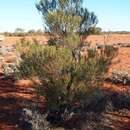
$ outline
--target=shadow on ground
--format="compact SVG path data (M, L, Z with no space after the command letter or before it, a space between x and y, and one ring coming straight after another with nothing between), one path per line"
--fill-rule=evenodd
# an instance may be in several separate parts
M20 123L22 109L24 108L24 104L28 102L33 102L33 101L35 98L35 94L31 90L24 88L21 87L21 88L15 85L14 84L14 80L12 78L6 79L2 78L2 74L0 77L0 130L26 130L26 128L20 128L22 127Z

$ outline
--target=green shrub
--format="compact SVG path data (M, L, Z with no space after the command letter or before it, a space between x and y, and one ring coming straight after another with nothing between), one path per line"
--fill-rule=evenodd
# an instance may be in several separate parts
M118 52L117 54L118 50L118 48L116 47L111 46L113 45L105 45L105 47L104 51L105 55L109 58L115 58L113 57L117 56Z
M56 39L52 39L52 38L48 41L48 45L52 46L56 45Z
M88 49L88 57L91 58L96 56L97 54L97 52L95 48L92 48Z
M84 58L80 57L80 61L76 62L75 58L73 57L71 49L61 46L58 47L54 46L42 46L37 44L31 43L27 43L21 45L25 47L25 48L28 47L28 51L25 53L19 66L18 65L18 70L19 70L17 74L20 78L30 78L30 79L35 76L39 79L41 83L39 87L40 87L40 92L39 93L45 97L46 101L46 110L47 110L49 114L55 113L54 116L57 112L61 120L66 120L68 119L70 115L66 116L66 112L69 113L76 112L76 113L80 111L80 115L84 112L80 110L85 110L86 105L86 101L89 100L89 96L93 94L93 93L98 90L96 89L102 85L111 60L113 56L112 54L107 55L109 49L104 50L104 54L100 55L95 55L97 54L96 50L90 50L88 60L84 60ZM76 111L75 110L75 104L78 104L78 107Z
M34 44L28 41L24 41L17 45L17 49L20 54L20 55L22 59L23 60L19 63L21 64L17 66L17 67L19 71L19 72L15 74L20 78L30 78L38 74L36 74L36 69L38 72L39 68L40 66L41 68L44 56L42 53L44 52L42 51L44 47L41 46L37 44Z

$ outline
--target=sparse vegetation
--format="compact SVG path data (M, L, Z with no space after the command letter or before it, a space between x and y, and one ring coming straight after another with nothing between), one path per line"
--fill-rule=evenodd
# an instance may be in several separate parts
M121 83L125 85L126 84L130 82L130 77L127 71L120 70L116 70L112 72L112 76L111 79L114 83Z
M102 29L99 27L90 27L87 33L87 35L99 35L103 34Z
M49 122L46 120L46 115L42 114L41 114L37 111L33 111L28 109L24 109L23 112L22 117L23 115L23 120L27 122L28 122L28 126L30 123L31 126L29 127L33 130L51 130Z
M0 119L0 129L6 128L3 124L10 125L7 128L16 130L20 128L31 130L106 130L129 129L130 112L129 114L130 106L130 93L129 89L130 79L129 71L130 66L128 65L130 62L125 60L129 58L129 49L130 45L129 42L120 43L120 35L115 36L114 32L102 32L102 28L96 27L98 21L96 15L92 12L90 12L82 6L83 0L38 0L36 6L41 15L44 20L44 33L41 29L37 30L30 29L27 33L21 28L17 28L14 33L4 32L5 36L14 36L19 39L16 45L11 41L11 37L7 37L3 40L1 40L0 51L0 105L2 105L0 112L2 119ZM4 44L2 43L7 40L6 38L8 38L12 46ZM94 42L88 41L90 35ZM121 35L125 38L130 35ZM94 38L99 36L99 40ZM112 41L112 37L117 42ZM128 33L123 31L123 34Z
M87 118L82 115L86 115L88 104L91 104L91 97L95 98L100 94L98 89L102 86L107 72L112 59L116 55L117 51L113 46L105 46L101 48L99 54L97 49L89 49L87 59L82 56L80 50L82 47L82 42L80 38L81 34L87 33L92 25L94 27L97 21L97 19L94 13L89 13L86 9L82 8L81 3L83 2L79 1L63 0L55 1L56 6L52 3L48 1L46 2L42 0L38 3L37 7L42 13L44 17L48 30L53 37L52 41L49 41L49 45L43 46L35 43L23 41L19 44L18 49L20 53L22 60L16 69L18 70L16 74L18 78L31 79L36 76L39 81L38 84L33 84L38 87L38 94L45 97L45 104L46 108L45 112L47 115L46 119L52 124L64 127L67 123L67 127L79 129L77 125L74 125L74 122L71 120L81 120ZM50 6L45 6L50 3ZM70 124L66 122L71 122L71 126ZM86 24L88 20L89 24ZM88 15L88 17L85 16Z
M113 55L110 54L108 48L101 50L103 52L99 56L96 49L94 52L89 50L89 55L87 60L82 57L78 58L78 62L75 58L72 53L72 47L56 46L42 46L37 44L24 41L24 44L22 43L19 49L21 53L22 61L18 67L18 71L17 76L21 79L26 79L30 78L37 77L40 81L38 85L40 90L39 94L44 96L46 100L46 112L48 113L47 117L48 121L53 124L62 125L69 120L78 116L78 119L81 119L83 114L87 111L87 102L90 102L91 97L99 88L99 86L102 86L105 78L105 75L111 62L111 60L115 55L116 51L111 46ZM73 113L73 116L70 115ZM95 97L96 99L96 94Z

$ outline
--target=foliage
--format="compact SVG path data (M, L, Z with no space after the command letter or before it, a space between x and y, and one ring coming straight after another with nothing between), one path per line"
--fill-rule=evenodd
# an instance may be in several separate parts
M25 36L27 34L23 31L25 30L21 28L16 28L14 34L16 36Z
M80 34L85 34L88 30L90 27L94 27L97 23L97 18L93 12L89 12L87 9L82 7L82 0L51 0L53 1L45 0L40 0L36 5L37 9L41 12L44 17L45 25L46 25L45 29L52 33L52 31L54 35L63 36L67 34L68 33L73 32L77 32Z
M23 78L28 78L33 76L31 75L35 75L34 68L38 70L39 70L38 65L38 63L42 65L43 53L42 55L43 51L42 53L43 49L44 48L40 46L40 45L32 43L34 42L27 41L24 39L22 39L21 42L17 43L17 48L16 46L18 53L19 53L22 60L21 59L20 66L18 65L17 67L20 72L21 72L20 75L17 73L16 74L20 79L20 77ZM40 61L41 59L41 62L37 61L37 59L38 57ZM35 54L33 53L31 52L35 52ZM35 57L32 56L35 55ZM41 56L40 54L41 52Z
M97 52L95 48L89 48L88 51L88 57L90 58L91 56L91 58L96 56L97 54Z
M61 121L69 120L68 119L69 117L72 112L79 115L83 113L85 109L87 100L90 100L89 96L90 96L102 85L107 71L113 55L109 54L106 55L107 51L99 55L95 49L96 56L94 53L91 54L86 61L84 58L80 57L79 61L77 62L73 56L72 51L70 48L62 46L42 46L37 44L31 43L25 43L21 45L25 47L23 48L28 48L26 52L22 57L22 61L18 67L19 73L18 71L17 76L20 78L24 78L24 79L28 78L32 79L32 77L37 77L40 81L39 87L40 89L40 95L44 96L46 100L46 109L49 115L53 113L54 117L58 116L57 118L52 121L56 121L58 119L57 123L61 123ZM66 115L68 112L68 116ZM51 118L48 119L51 120Z
M28 42L24 40L18 45L18 49L20 53L22 59L21 63L17 67L18 71L16 75L20 78L30 78L37 77L40 82L36 85L39 86L40 94L44 96L46 101L46 105L47 119L52 123L60 125L71 119L77 117L79 121L82 116L86 111L87 107L87 102L89 102L91 97L96 97L99 87L103 85L103 82L107 71L112 59L115 55L116 50L112 47L104 46L106 47L100 49L101 53L99 54L97 49L90 49L87 51L88 55L87 59L82 57L81 53L82 43L80 36L81 34L85 34L89 29L90 27L94 27L97 22L97 19L94 13L89 13L87 9L82 8L82 0L40 0L37 5L38 10L41 11L44 17L46 28L50 33L52 37L49 42L49 45L43 46L36 43Z
M14 35L10 32L4 32L4 34L3 32L4 36L12 36Z
M112 59L113 58L116 56L117 56L118 52L118 48L116 47L111 46L113 45L105 45L104 48L104 52L105 56Z
M40 29L37 30L31 29L27 31L25 31L21 28L16 28L14 32L4 32L3 35L6 36L13 36L11 37L16 36L22 37L27 36L32 36L41 35L48 36L48 34L44 32Z
M53 46L57 44L56 41L56 39L52 38L50 38L48 42L49 47L50 46Z
M69 33L66 37L65 36L63 40L64 42L63 43L65 44L62 44L70 49L72 49L72 50L80 47L82 43L81 44L80 37L80 36L74 33L70 34Z
M99 27L90 27L87 33L85 34L90 35L92 34L99 35L102 33L102 29Z

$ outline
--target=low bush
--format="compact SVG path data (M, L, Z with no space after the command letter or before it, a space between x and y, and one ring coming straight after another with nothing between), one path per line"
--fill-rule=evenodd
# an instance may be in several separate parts
M91 58L96 56L97 54L97 52L95 48L92 48L88 49L88 57Z
M118 48L116 47L111 46L113 45L105 45L104 50L105 55L109 58L113 58L113 57L117 56L118 52Z
M16 73L17 77L21 79L21 78L25 79L30 78L31 80L33 76L38 78L40 82L38 91L38 95L39 94L45 97L46 101L46 109L47 117L48 121L52 123L53 124L63 125L68 121L75 119L82 119L82 117L87 110L87 102L91 101L90 98L97 90L99 86L102 86L105 78L105 75L107 71L110 64L111 60L114 55L108 54L111 49L102 50L105 52L100 55L96 55L96 50L89 56L87 60L83 60L85 59L81 57L78 63L73 56L72 51L72 50L66 47L61 46L55 47L57 46L42 46L37 44L25 42L25 43L20 45L25 48L20 49L19 48L22 59L21 63L17 66L18 72ZM26 47L27 51L22 51L25 49ZM114 53L115 50L112 47ZM96 94L95 97L96 99Z

